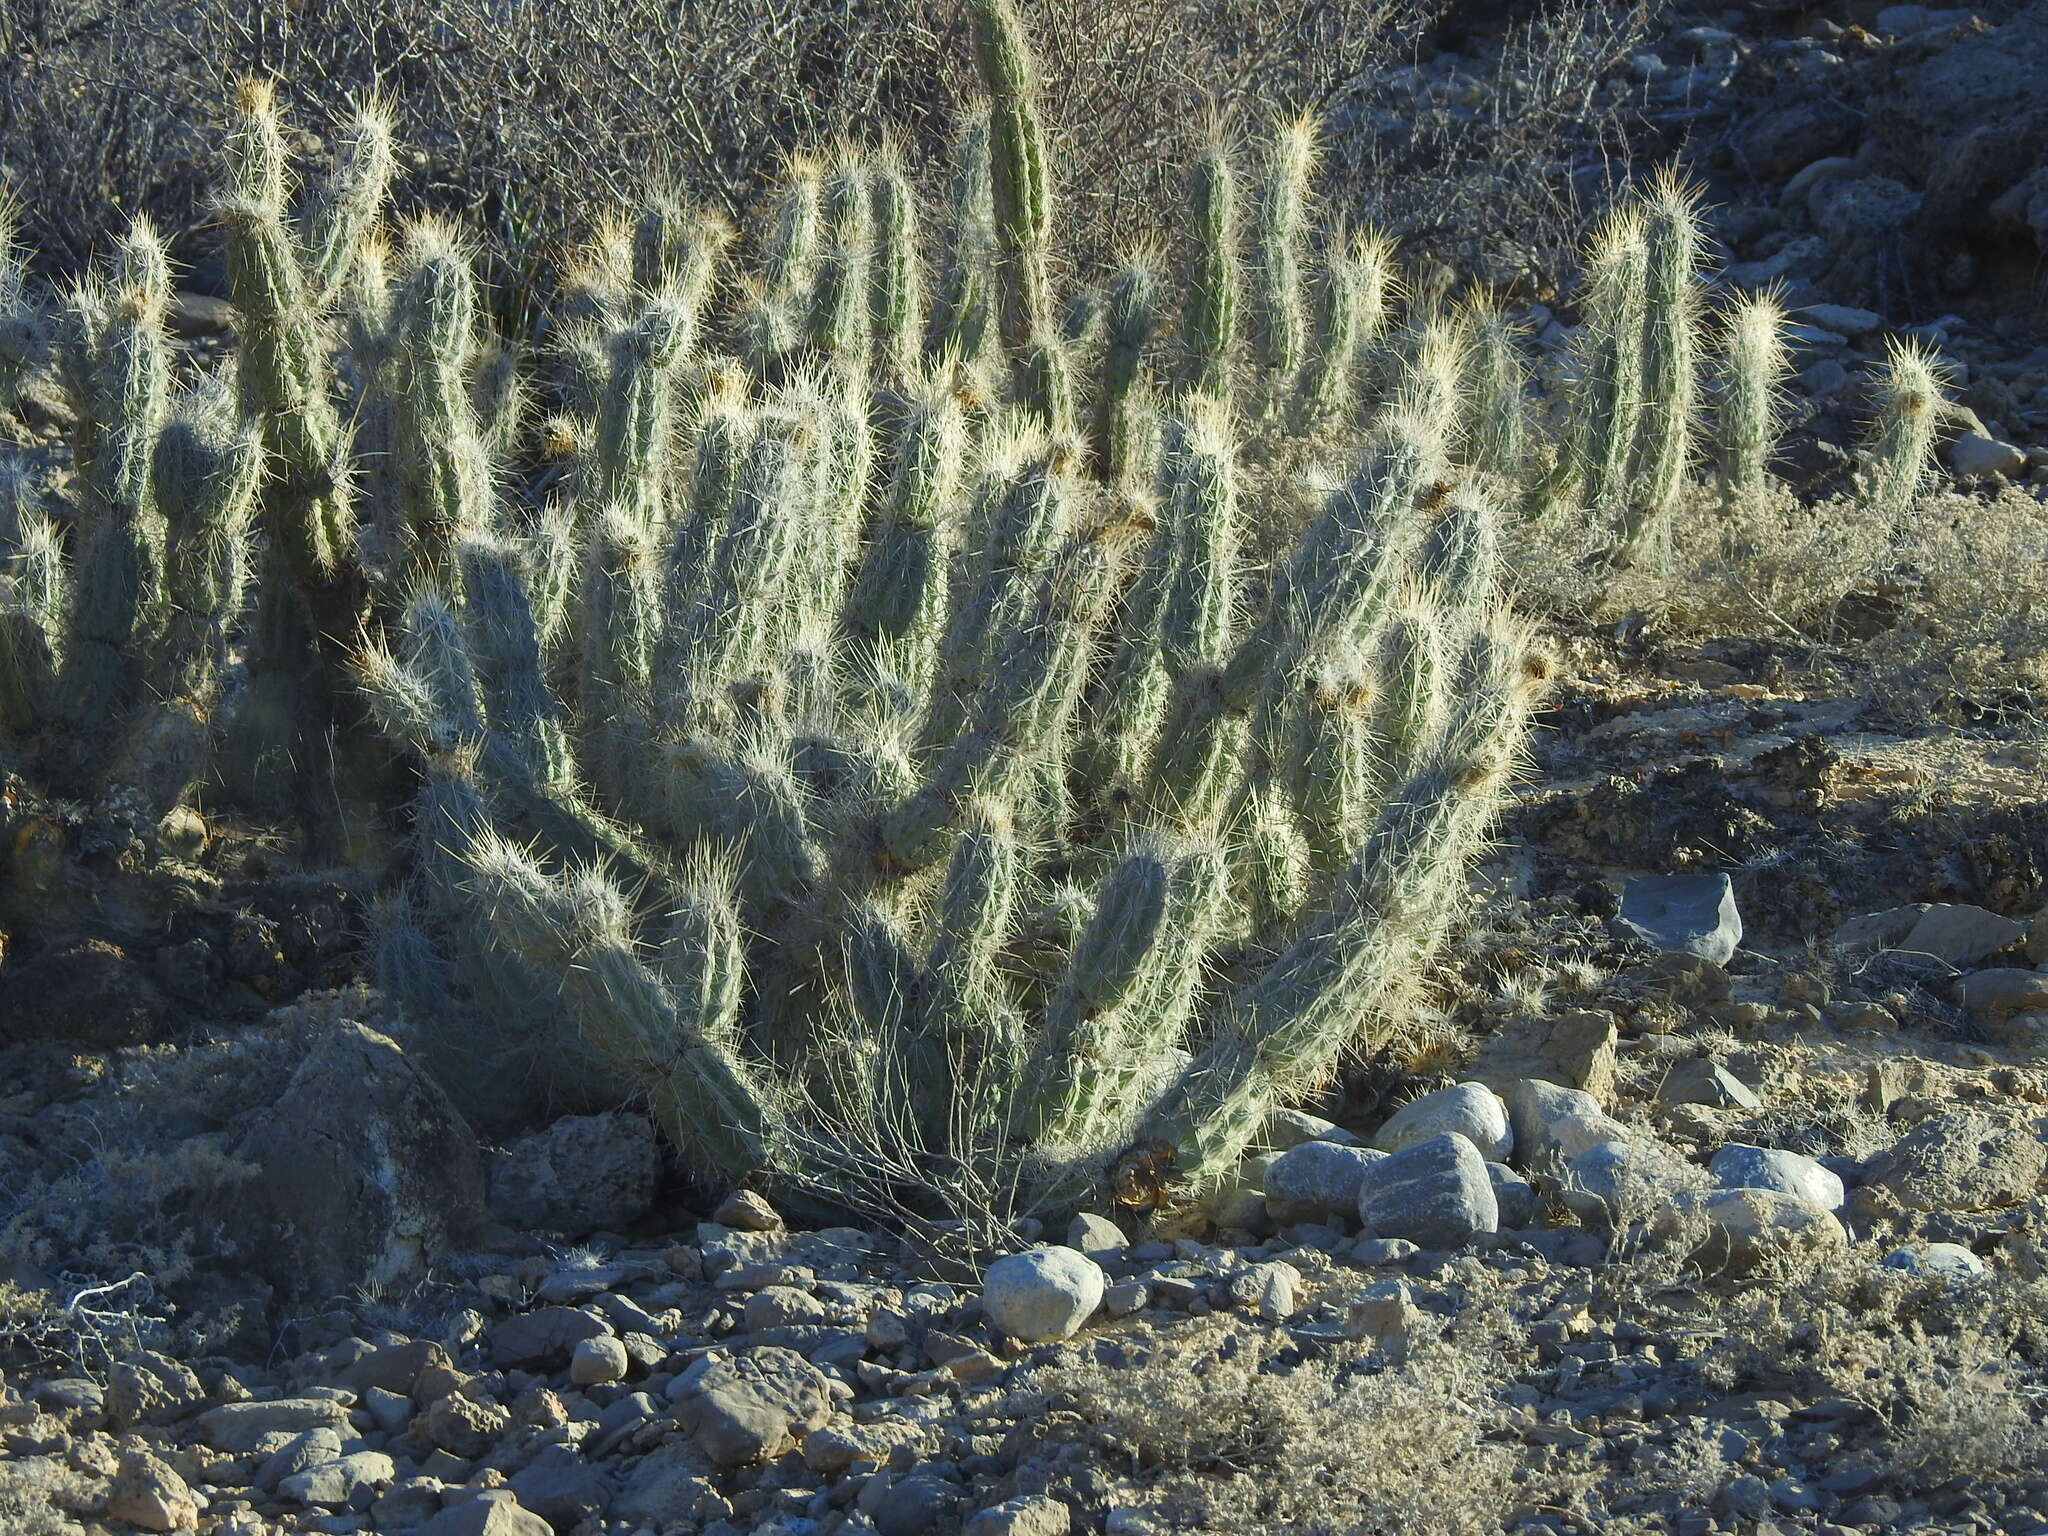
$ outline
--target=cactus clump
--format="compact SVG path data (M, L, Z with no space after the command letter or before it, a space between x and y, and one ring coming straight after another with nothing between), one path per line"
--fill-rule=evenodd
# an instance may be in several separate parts
M1052 166L1026 34L1009 0L970 0L987 106L961 127L937 281L924 281L926 210L894 149L793 157L745 273L727 225L667 193L601 229L566 282L548 353L521 359L490 343L465 237L436 220L382 228L392 148L377 111L345 124L331 176L293 207L280 117L267 89L237 98L221 210L242 341L234 380L171 389L162 330L168 266L143 226L52 330L0 239L0 392L53 359L79 404L77 523L66 538L28 475L0 473L0 726L15 737L112 743L95 761L184 765L149 776L181 791L203 760L161 722L209 731L232 635L245 639L250 674L232 715L240 773L381 808L406 845L382 906L376 978L415 1017L428 1063L484 1123L640 1099L706 1180L763 1179L927 1215L941 1186L1056 1209L1105 1179L1127 1199L1219 1180L1279 1106L1397 1024L1404 994L1450 924L1517 760L1545 668L1503 595L1502 509L1594 517L1625 553L1653 548L1690 478L1706 354L1694 195L1670 180L1612 219L1594 248L1561 452L1550 452L1522 337L1496 302L1404 295L1388 240L1314 219L1314 133L1302 122L1200 152L1179 249L1132 252L1100 291L1058 299ZM1774 433L1780 316L1761 303L1737 314L1723 371L1722 476L1748 496ZM1916 490L1937 394L1927 367L1901 354L1876 460L1887 505ZM515 474L531 391L548 395L536 478Z
M465 1069L465 1055L541 1063L558 1101L636 1092L710 1178L778 1177L852 1198L887 1169L1003 1169L1013 1187L1054 1205L1140 1147L1195 1186L1222 1175L1276 1103L1326 1076L1346 1047L1394 1019L1393 998L1457 910L1456 892L1515 762L1537 682L1529 639L1505 610L1493 561L1495 502L1455 462L1455 343L1426 344L1430 400L1375 413L1355 393L1392 277L1384 245L1343 236L1317 261L1304 212L1313 141L1300 124L1272 136L1256 196L1241 198L1235 150L1213 145L1193 175L1200 216L1179 298L1150 255L1126 263L1079 332L1055 324L1047 157L1023 29L1003 0L978 0L974 39L992 105L962 136L946 265L925 315L912 187L892 154L796 162L763 246L767 265L723 318L671 266L597 276L573 352L581 413L558 521L580 545L572 593L557 595L544 536L495 506L429 519L442 563L413 563L409 601L358 670L378 722L422 767L413 881L388 914L382 974L390 987L448 1021L440 1057L476 1097L512 1091L506 1072ZM1288 513L1307 530L1271 574L1250 553L1249 461L1273 434L1348 471ZM456 410L441 436L475 440ZM442 405L465 393L436 374Z

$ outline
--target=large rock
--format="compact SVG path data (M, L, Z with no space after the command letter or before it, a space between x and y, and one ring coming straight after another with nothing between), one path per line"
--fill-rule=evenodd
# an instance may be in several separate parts
M627 1227L652 1208L660 1170L660 1154L650 1122L642 1114L610 1113L562 1118L540 1132L521 1138L489 1158L487 1195L492 1216L515 1229L544 1229L571 1240Z
M237 1402L220 1405L201 1414L194 1424L202 1442L229 1455L246 1455L255 1451L265 1436L274 1434L299 1435L306 1431L326 1427L343 1436L349 1433L347 1406L329 1397L306 1397Z
M1426 1248L1453 1249L1463 1245L1477 1234L1498 1230L1498 1205L1486 1161L1469 1138L1447 1131L1391 1155L1371 1167L1359 1197L1358 1213L1367 1230L1376 1237L1404 1238Z
M741 1356L711 1356L690 1369L671 1389L679 1423L694 1435L698 1448L720 1467L735 1467L780 1457L832 1418L833 1400L825 1375L801 1355L784 1347L764 1346Z
M467 1241L482 1224L484 1181L480 1151L469 1127L437 1084L407 1059L395 1041L360 1024L344 1023L314 1045L276 1102L258 1116L233 1147L234 1157L258 1168L255 1178L222 1193L215 1212L278 1284L293 1295L322 1298L366 1287L396 1285L419 1276L436 1253Z
M313 1466L280 1480L276 1488L281 1496L308 1504L335 1509L348 1507L356 1500L366 1504L374 1491L390 1483L395 1475L394 1464L389 1456L377 1451L357 1451Z
M1835 1215L1796 1197L1771 1189L1744 1188L1714 1190L1685 1203L1706 1217L1708 1240L1694 1257L1705 1266L1738 1275L1750 1271L1766 1259L1847 1246L1847 1235Z
M1693 1057L1678 1062L1670 1067L1659 1086L1658 1095L1660 1102L1671 1105L1699 1105L1711 1107L1753 1109L1761 1107L1761 1100L1755 1091L1722 1065L1707 1058Z
M1846 1194L1841 1178L1814 1159L1786 1150L1765 1148L1733 1142L1718 1150L1709 1163L1709 1173L1722 1188L1766 1188L1797 1197L1823 1210L1840 1210Z
M2032 1197L2048 1165L2048 1149L2027 1129L1975 1113L1957 1113L1926 1120L1865 1164L1864 1183L1888 1190L1903 1206L1920 1211L1982 1211L2015 1206Z
M148 1532L164 1533L198 1529L200 1502L176 1469L139 1448L124 1454L106 1496L105 1513L112 1519L126 1522Z
M1731 881L1726 874L1698 875L1641 876L1628 882L1623 894L1619 913L1612 922L1617 930L1661 951L1690 954L1720 965L1733 957L1743 934L1743 925L1734 900Z
M445 1508L419 1529L417 1536L554 1536L552 1527L536 1513L523 1509L510 1489L489 1489L478 1496Z
M577 1308L553 1306L501 1319L490 1328L490 1344L493 1363L502 1368L557 1370L567 1365L578 1345L588 1340L611 1335L612 1329L603 1319Z
M1509 1083L1503 1094L1514 1140L1515 1161L1524 1168L1539 1169L1577 1154L1584 1146L1567 1147L1564 1133L1572 1122L1604 1122L1612 1126L1594 1094L1533 1077ZM1601 1135L1584 1145L1616 1137ZM1627 1134L1616 1125L1618 1135Z
M1373 1149L1318 1140L1305 1141L1274 1158L1265 1169L1264 1188L1269 1213L1275 1222L1283 1225L1324 1219L1332 1215L1355 1216L1362 1186L1370 1168L1389 1154Z
M983 1279L982 1308L996 1330L1026 1342L1039 1342L1070 1337L1094 1314L1102 1299L1106 1281L1101 1266L1084 1254L1063 1246L1050 1246L1000 1258L989 1266Z
M1438 1135L1452 1132L1466 1137L1488 1161L1504 1160L1513 1147L1513 1138L1506 1106L1494 1091L1481 1083L1464 1082L1423 1095L1402 1106L1383 1124L1373 1139L1374 1148L1393 1154Z
M2026 934L2025 925L1976 905L1917 903L1856 916L1839 926L1831 940L1837 948L1898 950L1958 969L1974 966L1994 953L2020 942Z
M1918 1276L1936 1276L1951 1280L1972 1280L1985 1275L1985 1264L1968 1248L1958 1244L1932 1241L1917 1248L1898 1248L1887 1254L1881 1261L1882 1267Z

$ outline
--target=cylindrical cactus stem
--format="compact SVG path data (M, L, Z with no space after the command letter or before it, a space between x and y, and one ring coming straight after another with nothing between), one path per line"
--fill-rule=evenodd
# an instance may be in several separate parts
M1317 154L1316 125L1313 118L1299 117L1273 126L1263 146L1261 177L1254 212L1256 263L1250 331L1253 360L1269 376L1269 389L1285 386L1305 359L1309 339L1302 264L1307 202Z
M966 440L965 414L949 390L926 388L906 403L896 441L888 493L845 608L843 625L852 649L850 666L872 665L877 647L887 641L896 673L921 697L928 689L947 606L950 532Z
M757 426L747 401L745 376L729 363L714 368L696 405L692 473L688 499L667 529L663 554L663 611L667 618L655 664L658 692L665 680L682 676L683 661L676 652L687 616L707 587L713 558L727 526L745 452Z
M1067 342L1049 330L1036 333L1013 356L1017 405L1033 424L1060 437L1071 433L1075 417L1073 377Z
M1487 293L1468 307L1466 329L1471 341L1469 421L1465 437L1465 458L1472 466L1511 484L1520 483L1527 461L1529 374L1514 325L1496 297Z
M1424 607L1414 606L1395 614L1378 640L1378 690L1372 704L1368 744L1377 780L1382 787L1403 783L1413 774L1441 731L1449 678L1443 631L1437 615Z
M1017 1115L1019 1129L1033 1140L1074 1153L1100 1149L1128 1124L1130 1090L1179 1043L1200 983L1202 956L1215 932L1225 894L1222 856L1214 845L1155 836L1142 839L1114 865L1097 892L1092 914L1076 941L1064 976L1047 1001L1045 1035L1024 1084Z
M788 609L790 575L800 554L805 511L810 510L805 484L815 431L793 432L787 424L770 421L759 426L740 463L729 516L715 552L705 593L687 614L673 616L678 627L670 654L678 665L676 677L663 677L662 716L667 730L679 735L726 728L732 723L732 689L744 679L772 668L779 659L777 641L792 632Z
M1419 426L1431 440L1443 444L1447 453L1456 450L1470 399L1468 380L1472 349L1462 318L1451 312L1424 310L1412 331L1413 348L1402 374L1396 409Z
M1725 320L1722 390L1716 415L1719 478L1724 509L1733 513L1755 501L1769 484L1768 461L1779 437L1783 420L1785 383L1791 371L1788 315L1781 297L1773 292L1740 295L1731 306Z
M981 110L967 118L956 145L952 198L952 225L940 293L930 318L925 344L926 357L937 367L958 367L975 374L983 370L996 329L994 310L1000 246L996 223L990 113Z
M738 349L752 378L765 389L783 386L802 345L802 331L793 307L757 281L744 282L736 323Z
M667 472L674 426L678 376L692 338L695 318L672 294L654 295L604 339L608 368L598 407L594 444L588 459L588 482L578 489L588 509L618 509L650 535L666 521Z
M849 154L842 154L826 177L823 196L825 243L814 270L806 314L806 327L810 346L818 353L863 372L867 366L870 335L872 212L866 168Z
M615 803L635 809L644 802L647 739L651 717L650 660L660 623L658 571L651 543L637 515L616 505L605 510L589 536L583 579L581 706L586 735L584 760L595 784Z
M368 222L362 191L383 195L382 184L336 181L334 191L348 206L322 207L313 220L324 233L318 249L335 270L316 269L301 260L299 241L287 222L285 152L273 90L266 82L246 81L239 87L226 144L226 189L216 208L224 230L230 287L239 318L237 372L246 413L264 423L268 481L265 500L273 543L301 590L330 587L353 554L353 525L341 468L345 435L332 400L323 333L324 312L347 273L339 237ZM353 625L314 618L314 633L346 634ZM345 606L347 594L337 593L331 607Z
M1862 446L1867 506L1876 519L1896 533L1909 517L1931 477L1936 431L1944 411L1945 366L1936 351L1923 342L1894 340L1888 344L1886 364L1875 385L1876 410Z
M1343 867L1355 855L1368 805L1374 805L1380 770L1370 751L1370 717L1381 684L1374 654L1362 646L1346 645L1316 668L1296 716L1283 767L1286 789L1304 842L1309 870L1323 876Z
M248 577L250 529L261 466L260 441L253 429L236 419L228 390L210 379L180 394L157 444L154 463L155 496L167 526L167 592L169 619L161 649L146 668L145 679L158 697L190 697L204 709L210 707L227 655L230 636L238 621Z
M1157 325L1159 275L1150 259L1142 255L1126 260L1108 286L1104 308L1102 355L1089 421L1090 448L1096 475L1106 484L1128 490L1145 488L1152 476L1151 416L1144 357Z
M1185 356L1185 385L1192 391L1229 398L1237 346L1242 277L1236 168L1228 144L1214 138L1199 154L1189 172L1188 199L1193 242L1185 284L1182 313L1182 339Z
M716 285L719 261L736 238L732 225L715 211L693 207L680 194L665 192L646 199L633 225L630 242L631 286L642 295L665 294L696 321Z
M1037 78L1024 27L1011 0L972 0L970 10L977 64L990 101L989 133L994 220L1000 262L997 313L1001 338L1016 355L1040 339L1055 334L1048 267L1053 197L1044 132L1037 107Z
M63 624L68 595L61 540L25 467L0 458L0 729L24 733L56 716L60 703L59 672Z
M1169 426L1164 456L1167 521L1173 532L1172 563L1158 609L1158 639L1161 661L1174 694L1181 699L1212 697L1218 690L1231 645L1238 584L1235 446L1223 402L1192 395ZM1165 824L1197 830L1212 826L1228 784L1234 779L1239 734L1219 724L1200 734L1171 734L1151 763L1144 794L1150 813Z
M729 894L707 878L672 894L670 927L661 949L663 974L658 975L636 953L625 897L597 871L552 878L516 846L488 832L464 849L473 909L509 947L545 972L561 976L567 1002L586 1042L617 1066L635 1093L644 1096L666 1135L705 1172L733 1182L765 1166L774 1156L776 1117L763 1085L756 1081L738 1046L736 1019L742 990L743 956L739 919Z
M1340 228L1331 234L1328 251L1313 284L1312 329L1309 343L1294 382L1293 427L1298 436L1311 437L1348 415L1357 387L1360 349L1365 342L1370 298L1366 288L1367 266L1353 250L1355 239Z
M898 388L907 386L918 370L924 323L923 285L919 254L919 213L916 195L898 151L891 144L875 156L868 170L873 250L869 268L870 323L874 337L875 357L884 381Z
M488 530L494 521L492 470L470 394L476 354L476 290L469 254L452 228L438 221L421 220L410 227L392 312L394 468L403 524L394 558L393 590L401 594L415 581L446 583L452 579L452 547L459 538Z
M160 240L146 222L138 221L124 238L109 272L100 314L92 328L89 393L79 406L93 421L94 448L86 480L86 504L65 659L64 690L67 719L80 728L107 727L136 694L146 656L160 643L168 617L165 522L154 493L154 456L169 404L168 342L163 327L169 288L168 260Z
M1018 839L1000 806L985 806L968 819L951 855L938 898L933 937L921 983L923 1026L937 1043L954 1076L932 1107L943 1114L958 1091L979 1096L972 1119L998 1125L1008 1119L1003 1106L1015 1084L1017 1027L1000 957L1016 922L1024 862Z
M1640 209L1624 208L1611 215L1597 234L1587 264L1583 323L1576 343L1578 374L1573 399L1572 456L1582 483L1582 500L1588 509L1602 516L1618 517L1628 504L1633 451L1641 420L1644 387L1642 346L1649 281L1648 236Z
M1070 773L1098 820L1113 826L1141 799L1154 745L1172 691L1159 649L1159 614L1174 565L1175 528L1151 496L1133 495L1126 500L1131 528L1151 535L1124 582L1119 612L1110 628L1116 639L1092 684L1085 702L1085 722L1070 748Z
M1465 480L1455 486L1424 532L1415 552L1415 574L1428 601L1447 617L1462 623L1491 610L1495 604L1500 560L1499 511L1483 490Z
M1645 200L1646 278L1642 340L1642 408L1631 466L1632 492L1622 531L1623 546L1634 553L1666 544L1670 517L1690 471L1699 392L1697 356L1703 320L1701 293L1706 242L1698 191L1669 170L1655 179Z
M824 236L824 167L813 155L792 154L784 170L781 190L775 201L774 221L765 252L764 274L772 295L794 309L806 308Z
M1223 1014L1221 1030L1140 1121L1137 1143L1170 1146L1179 1176L1196 1188L1212 1183L1237 1161L1273 1105L1315 1084L1435 946L1470 858L1486 835L1536 693L1518 634L1489 631L1475 637L1459 660L1451 691L1458 701L1455 717L1417 772L1394 794L1365 848L1334 884L1331 903L1260 976L1240 989Z
M304 247L309 296L316 310L330 309L348 281L360 247L382 212L395 169L390 116L380 104L372 103L358 108L338 131L334 165L320 196L309 207Z
M540 633L514 548L500 537L475 535L462 539L455 552L464 600L462 618L490 728L520 761L537 789L550 794L568 790L575 780L574 763L557 705L548 687Z
M970 700L987 678L995 645L1030 611L1037 574L1068 529L1072 511L1066 453L1034 434L1024 434L990 445L992 469L978 493L959 581L950 593L947 625L940 643L936 692L925 732L926 745L941 749L954 737Z

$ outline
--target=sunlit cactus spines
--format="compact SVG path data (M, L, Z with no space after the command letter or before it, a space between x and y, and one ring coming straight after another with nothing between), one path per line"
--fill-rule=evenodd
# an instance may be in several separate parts
M1624 549L1632 553L1656 548L1661 557L1675 504L1689 477L1699 404L1699 359L1704 325L1703 266L1706 240L1697 191L1668 170L1653 181L1646 198L1641 386L1643 401L1630 473L1632 483L1621 533Z
M1933 448L1944 410L1944 369L1939 357L1922 343L1894 340L1888 347L1885 367L1875 382L1875 409L1863 445L1868 500L1878 517L1894 528L1910 514L1933 471Z
M1789 318L1781 299L1773 292L1741 295L1731 307L1724 324L1716 453L1723 503L1731 510L1738 509L1758 495L1768 483L1768 462L1780 435L1785 405L1783 394L1791 369L1791 350L1787 329Z
M1306 351L1309 325L1305 302L1304 245L1308 232L1307 205L1316 159L1316 122L1309 118L1296 118L1274 127L1261 146L1253 222L1255 238L1250 331L1253 362L1284 384L1301 365Z
M1150 260L1141 256L1127 260L1109 282L1103 307L1100 363L1090 421L1090 445L1098 475L1110 485L1142 489L1152 473L1154 448L1152 394L1146 372L1147 353L1157 329L1161 295L1160 277Z
M1589 253L1572 418L1572 456L1582 481L1581 499L1595 515L1618 519L1626 508L1631 487L1630 474L1644 403L1643 339L1649 292L1649 248L1645 217L1633 206L1616 211L1602 226Z

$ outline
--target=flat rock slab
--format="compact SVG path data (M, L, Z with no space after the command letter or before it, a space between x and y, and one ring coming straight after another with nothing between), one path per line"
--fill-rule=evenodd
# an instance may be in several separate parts
M1619 914L1612 920L1617 930L1665 952L1688 953L1721 965L1732 958L1743 935L1743 924L1734 899L1731 881L1726 874L1698 875L1643 876L1630 881L1624 890Z

